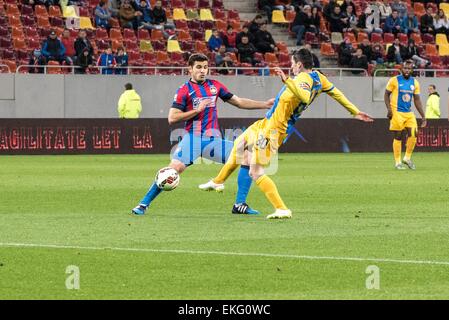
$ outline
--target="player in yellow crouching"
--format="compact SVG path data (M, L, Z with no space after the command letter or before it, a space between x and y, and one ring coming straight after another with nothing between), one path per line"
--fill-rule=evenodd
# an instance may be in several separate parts
M203 190L211 190L220 187L235 169L240 165L250 165L250 175L275 209L275 212L266 218L271 219L291 218L292 214L281 198L275 184L270 177L266 175L264 169L270 161L273 155L277 153L279 147L283 144L284 140L293 129L302 112L309 107L318 95L324 92L337 101L359 120L367 122L374 121L371 117L365 113L361 112L320 72L312 70L313 60L311 52L305 48L293 53L291 59L291 68L296 77L292 79L286 76L280 68L275 69L276 73L285 84L277 96L274 105L267 113L264 118L254 123L240 136L235 140L233 149L226 163L221 170L217 177L199 187Z
M394 133L393 150L395 162L395 168L399 170L406 169L405 165L414 170L415 166L411 160L411 156L417 141L417 123L415 115L411 109L412 103L414 100L415 106L422 118L421 128L426 126L426 120L422 105L420 98L420 86L418 81L411 75L413 71L413 60L406 60L403 64L401 70L401 75L393 77L388 82L384 96L385 103L388 113L387 115L390 120L390 131ZM405 131L408 136L406 144L406 153L401 163L402 136Z

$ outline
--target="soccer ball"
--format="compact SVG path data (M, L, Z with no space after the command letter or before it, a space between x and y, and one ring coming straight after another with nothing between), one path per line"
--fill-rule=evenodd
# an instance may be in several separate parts
M155 182L157 186L161 189L165 191L170 191L175 189L178 185L180 181L180 177L177 171L174 169L170 167L166 167L159 170L155 178Z

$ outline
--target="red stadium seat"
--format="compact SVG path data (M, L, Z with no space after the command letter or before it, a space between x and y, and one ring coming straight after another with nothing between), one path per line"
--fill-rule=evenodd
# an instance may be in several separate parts
M212 8L217 9L217 8L220 9L224 9L224 5L223 0L212 0Z
M401 33L400 32L397 36L400 41L400 43L404 45L408 45L408 38L407 34Z
M106 29L101 28L97 28L96 31L96 37L95 35L96 40L108 40L109 38L109 37L107 33Z
M34 12L32 6L23 4L21 8L21 12L22 16L34 16Z
M387 43L393 43L395 39L394 34L390 33L384 33L384 42Z
M149 40L151 39L150 32L149 34L148 30L144 29L138 29L138 39L141 40Z
M37 17L46 17L48 19L49 16L46 7L43 5L36 5L35 8L35 13Z
M151 33L151 40L154 41L160 40L164 40L164 38L163 34L161 30L152 30Z
M228 20L235 20L240 21L239 12L236 10L229 10L228 13Z
M211 7L210 2L209 0L198 0L198 8L202 9L209 8Z
M219 9L214 9L213 11L213 15L216 20L227 20L226 12L222 9L217 8Z

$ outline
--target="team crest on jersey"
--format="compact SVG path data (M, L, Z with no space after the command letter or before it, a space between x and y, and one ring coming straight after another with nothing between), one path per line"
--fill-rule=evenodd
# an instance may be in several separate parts
M310 85L307 83L303 82L299 84L300 87L306 90L310 90Z
M210 91L214 96L217 92L217 88L215 86L211 85L210 87Z
M405 94L402 96L402 100L405 102L410 102L411 100L411 96L409 94Z
M200 103L200 99L199 98L195 98L192 100L193 108L196 109L197 109Z

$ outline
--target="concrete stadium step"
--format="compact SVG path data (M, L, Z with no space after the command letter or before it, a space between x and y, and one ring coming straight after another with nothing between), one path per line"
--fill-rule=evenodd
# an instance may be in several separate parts
M235 9L242 13L253 13L257 11L257 1L255 0L249 0L245 1L237 0L224 0L223 2L226 9Z

